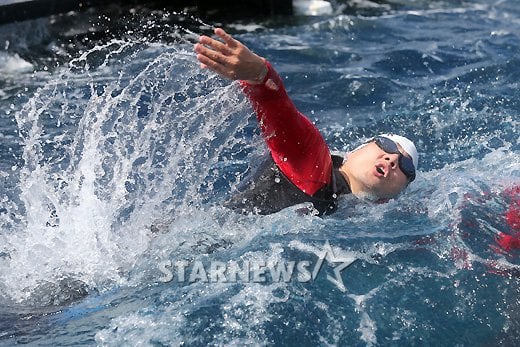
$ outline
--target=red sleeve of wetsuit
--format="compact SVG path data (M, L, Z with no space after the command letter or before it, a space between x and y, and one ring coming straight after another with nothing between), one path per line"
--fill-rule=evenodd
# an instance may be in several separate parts
M240 82L245 93L251 101L259 122L263 135L271 153L272 158L286 177L301 190L311 196L324 186L330 183L332 170L332 162L328 146L318 130L311 121L298 111L288 96L286 92L280 77L267 61L268 72L262 84L252 84L245 81Z

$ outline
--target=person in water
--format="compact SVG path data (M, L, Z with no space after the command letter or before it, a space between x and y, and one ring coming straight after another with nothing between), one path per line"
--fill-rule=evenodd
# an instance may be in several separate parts
M384 201L394 198L406 188L415 178L415 173L418 163L418 155L415 145L405 137L391 134L382 134L359 146L345 157L331 155L328 146L318 130L307 117L298 111L286 92L281 79L268 61L252 52L243 44L218 27L214 32L220 40L205 36L200 36L199 41L194 47L201 68L207 68L228 79L238 80L245 94L250 100L255 111L266 143L269 149L270 155L253 176L252 180L226 203L227 206L261 214L270 214L290 206L305 202L311 202L320 215L327 214L336 210L339 196L350 193L360 198L375 201Z

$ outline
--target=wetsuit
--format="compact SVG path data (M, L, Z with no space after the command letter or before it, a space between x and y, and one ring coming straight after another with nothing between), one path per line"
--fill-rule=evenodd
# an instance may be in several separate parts
M313 123L297 110L287 94L280 77L267 61L268 72L261 84L251 84L244 81L240 82L244 92L250 100L256 113L262 132L269 149L270 155L244 187L227 201L226 205L247 212L251 211L261 214L270 214L289 206L305 202L311 202L320 215L336 210L338 195L350 193L350 189L343 175L339 170L343 160L341 157L331 156L327 144Z

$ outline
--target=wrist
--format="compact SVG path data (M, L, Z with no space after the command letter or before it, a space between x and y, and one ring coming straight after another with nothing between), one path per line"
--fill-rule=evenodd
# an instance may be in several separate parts
M264 83L264 81L268 72L268 68L266 64L266 60L263 58L259 58L261 59L261 63L259 67L259 70L256 75L256 78L245 81L251 84L260 84Z

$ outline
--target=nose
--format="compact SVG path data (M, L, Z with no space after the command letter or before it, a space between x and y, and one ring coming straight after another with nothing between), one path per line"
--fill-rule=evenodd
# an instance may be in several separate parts
M385 160L388 161L391 169L396 169L394 168L398 167L399 154L389 153L388 152L385 156Z

